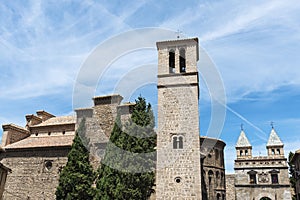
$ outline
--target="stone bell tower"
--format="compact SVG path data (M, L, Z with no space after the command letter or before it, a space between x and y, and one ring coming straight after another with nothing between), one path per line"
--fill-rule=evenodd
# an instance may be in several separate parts
M161 200L190 199L201 200L201 181L200 152L199 121L198 103L199 95L197 64L199 57L198 42L198 38L193 38L189 39L182 39L157 42L158 56L158 121L157 144L156 198Z

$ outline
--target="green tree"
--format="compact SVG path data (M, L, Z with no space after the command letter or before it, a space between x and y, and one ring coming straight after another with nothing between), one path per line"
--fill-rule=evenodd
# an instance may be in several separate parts
M125 199L140 200L147 199L153 191L152 189L155 179L155 166L156 154L155 150L156 144L156 134L154 130L154 118L150 103L148 105L143 97L139 97L136 101L130 120L123 127L121 122L119 114L110 137L110 141L107 146L104 158L98 171L97 190L97 194L96 199L111 200L121 200Z
M294 153L293 152L289 152L288 161L289 169L290 179L289 177L291 186L292 187L294 192L296 192L296 181L294 167L292 165L291 161L294 155ZM296 197L296 195L293 195L292 199L294 200L298 199Z
M78 129L76 132L71 149L68 155L68 161L66 165L62 170L60 174L59 183L55 194L57 200L63 200L86 199L88 200L93 198L95 194L95 190L92 186L95 178L95 174L91 165L89 161L89 153L84 144L83 141L86 142L85 135L85 119L83 119L80 124Z

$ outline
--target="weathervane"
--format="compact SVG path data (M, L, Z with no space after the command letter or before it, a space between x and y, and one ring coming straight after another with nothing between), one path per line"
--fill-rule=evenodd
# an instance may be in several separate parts
M275 122L271 121L270 124L272 128L273 130L274 128L274 123Z
M184 33L178 29L177 29L176 33L178 40L180 38L180 34Z
M243 125L243 123L241 123L241 130L243 131L244 130Z

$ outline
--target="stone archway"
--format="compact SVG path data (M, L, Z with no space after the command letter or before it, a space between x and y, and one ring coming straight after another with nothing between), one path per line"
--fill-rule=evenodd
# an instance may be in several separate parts
M273 200L268 197L263 197L259 199L262 200Z

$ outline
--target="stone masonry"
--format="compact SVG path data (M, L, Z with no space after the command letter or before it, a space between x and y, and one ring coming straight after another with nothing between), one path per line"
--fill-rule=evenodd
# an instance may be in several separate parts
M156 182L156 197L158 200L162 199L166 200L183 199L193 199L197 200L201 199L201 178L199 128L198 97L199 92L198 87L198 74L197 70L198 50L198 41L196 37L193 39L185 39L181 40L157 42L158 56L158 121L157 144L157 159Z
M58 184L59 173L67 161L67 155L69 151L74 137L75 125L75 118L71 116L56 117L53 115L44 111L38 111L36 115L27 115L26 118L27 123L25 128L13 124L3 125L4 131L2 141L2 148L0 154L1 163L10 168L11 170L7 177L3 199L7 199L11 200L16 199L55 199L55 191Z
M291 200L291 195L290 188L288 171L287 160L284 156L283 144L274 129L272 128L268 142L266 147L268 155L264 156L252 157L252 147L243 130L242 130L236 146L237 154L237 158L235 161L234 170L235 168L235 178L234 182L235 186L235 192L236 200L242 199L249 200L260 200L263 198L268 198L274 200L278 199L283 200Z

